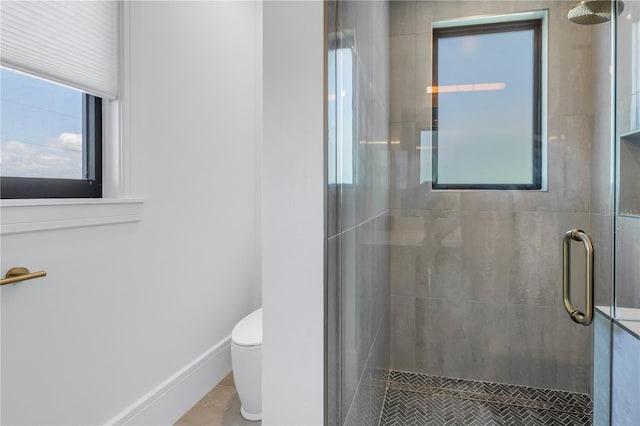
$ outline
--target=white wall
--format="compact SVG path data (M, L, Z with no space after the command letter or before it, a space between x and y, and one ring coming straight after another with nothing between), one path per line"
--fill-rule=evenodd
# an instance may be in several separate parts
M263 425L318 425L323 423L323 381L324 225L324 48L324 3L320 1L276 2L264 2L263 11L264 160L263 165L263 329Z
M2 236L1 272L18 265L47 270L48 277L2 288L2 424L100 424L110 421L147 393L220 342L223 346L235 322L260 304L260 140L260 134L261 60L260 54L261 6L253 3L183 2L130 2L130 105L124 105L130 127L125 135L126 170L130 171L128 184L134 195L145 198L143 220L133 223L7 235ZM168 407L169 418L189 407ZM228 369L228 353L219 361Z

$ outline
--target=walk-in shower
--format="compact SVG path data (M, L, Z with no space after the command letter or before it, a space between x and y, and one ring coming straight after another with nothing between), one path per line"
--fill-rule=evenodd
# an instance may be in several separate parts
M327 172L327 423L339 425L485 425L489 424L540 425L632 424L640 415L632 393L640 390L640 366L634 366L627 348L617 355L616 342L640 335L630 317L640 312L639 257L640 215L640 137L635 134L640 125L640 4L630 1L447 1L329 1L327 9ZM626 380L626 391L616 393L616 384Z

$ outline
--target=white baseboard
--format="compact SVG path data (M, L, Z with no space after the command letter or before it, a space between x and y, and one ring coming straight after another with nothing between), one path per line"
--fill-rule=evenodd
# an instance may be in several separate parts
M228 336L160 384L109 421L106 425L172 425L197 402L213 387L223 379L231 370L230 336Z

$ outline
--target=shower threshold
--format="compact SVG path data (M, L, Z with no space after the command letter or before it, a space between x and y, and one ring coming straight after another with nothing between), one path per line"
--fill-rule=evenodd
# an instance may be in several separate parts
M592 401L588 394L478 381L447 378L392 370L389 374L383 408L380 420L380 426L440 425L545 425L592 425Z

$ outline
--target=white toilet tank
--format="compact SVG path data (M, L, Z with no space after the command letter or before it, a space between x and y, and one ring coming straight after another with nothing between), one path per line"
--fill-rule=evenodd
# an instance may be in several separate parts
M261 357L262 351L262 307L241 319L233 329L231 337L231 345L232 365L235 384L241 404L241 414L245 419L253 421L261 420L262 416L261 403L261 381L262 361Z

